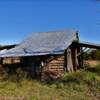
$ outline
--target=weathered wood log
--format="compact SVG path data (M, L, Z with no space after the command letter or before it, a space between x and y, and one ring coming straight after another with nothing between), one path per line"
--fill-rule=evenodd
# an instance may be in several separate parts
M74 72L72 60L71 49L69 47L67 50L67 68L68 72Z
M78 52L76 47L75 52L75 70L76 72L79 65L77 54Z

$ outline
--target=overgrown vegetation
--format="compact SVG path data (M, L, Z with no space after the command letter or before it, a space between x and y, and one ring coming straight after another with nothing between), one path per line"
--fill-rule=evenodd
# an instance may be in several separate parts
M100 60L100 50L92 50L91 52L85 53L84 54L84 59L87 60Z
M99 65L94 68L90 68L88 67L83 69L78 72L77 72L70 74L66 74L60 78L56 80L48 80L48 83L42 83L38 81L24 78L22 78L18 81L14 81L14 79L17 77L12 76L9 78L8 79L6 74L4 77L5 78L0 78L0 100L19 100L100 100L100 65ZM3 73L0 74L3 75Z

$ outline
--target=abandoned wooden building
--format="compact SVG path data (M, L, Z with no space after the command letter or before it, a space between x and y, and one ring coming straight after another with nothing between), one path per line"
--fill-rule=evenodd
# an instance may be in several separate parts
M28 71L29 75L30 73L32 77L37 77L37 75L46 71L62 73L69 72L73 72L80 68L82 65L83 67L83 56L82 58L83 48L91 48L100 49L100 45L92 44L93 43L80 42L79 38L78 33L77 31L69 30L64 30L62 31L42 32L36 33L24 40L20 43L18 45L10 46L11 48L5 51L0 53L0 65L6 68L6 66L12 68L10 69L15 69L21 67L23 70ZM3 49L1 46L1 50ZM3 48L6 49L6 48L7 47Z

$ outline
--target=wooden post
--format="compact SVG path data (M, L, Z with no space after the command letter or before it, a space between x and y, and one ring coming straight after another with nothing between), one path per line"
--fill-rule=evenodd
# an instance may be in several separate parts
M81 53L81 69L83 66L83 53ZM82 47L81 48L81 52L83 52Z
M76 45L71 48L72 54L72 59L73 67L74 71L77 71L78 63L77 50L77 46Z
M74 54L75 58L75 70L76 72L79 65L77 54L77 47L75 50L75 56Z
M67 72L67 51L66 49L64 56L64 71Z
M78 70L81 66L81 55L78 55L80 52L81 54L81 50L80 46L77 47L77 51L78 64Z
M0 68L2 71L3 63L3 58L0 58Z
M69 47L67 50L67 68L68 72L74 72L73 66L72 59L71 49Z

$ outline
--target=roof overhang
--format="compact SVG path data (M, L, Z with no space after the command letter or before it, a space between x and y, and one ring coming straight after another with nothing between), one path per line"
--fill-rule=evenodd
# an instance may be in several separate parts
M100 44L98 44L87 42L73 42L73 44L78 46L83 47L95 49L100 49Z
M12 45L8 45L0 46L0 50L9 49L13 48L18 45L16 44Z

